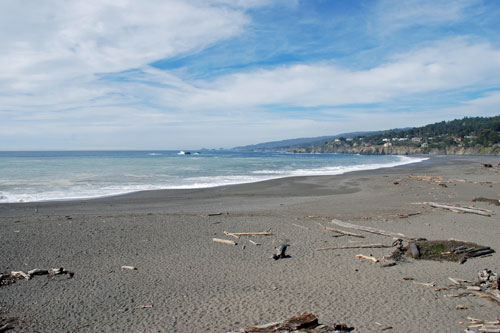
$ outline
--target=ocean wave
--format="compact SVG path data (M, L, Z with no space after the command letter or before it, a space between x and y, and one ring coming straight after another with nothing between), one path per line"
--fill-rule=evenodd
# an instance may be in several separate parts
M349 172L387 168L425 161L429 158L418 157L398 156L394 161L379 163L372 163L344 166L330 166L315 168L280 169L276 170L270 169L265 169L250 171L246 174L236 175L222 175L191 177L181 177L165 179L169 175L161 174L162 181L158 182L160 177L152 177L148 183L102 184L97 182L82 184L75 186L67 179L58 179L52 182L58 185L57 189L46 185L51 182L43 182L37 186L6 186L0 192L0 203L17 202L52 201L61 201L81 199L89 199L126 194L140 191L166 189L187 189L204 188L249 183L287 177L306 176L338 175ZM141 179L149 176L129 173L125 176ZM294 163L288 163L287 168L291 167ZM19 193L22 188L23 193ZM157 183L153 183L156 179Z

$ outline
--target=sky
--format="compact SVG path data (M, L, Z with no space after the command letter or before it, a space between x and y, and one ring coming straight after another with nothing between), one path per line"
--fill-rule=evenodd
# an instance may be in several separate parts
M226 148L277 140L416 126L464 117L500 115L500 1L494 0L358 0L143 0L139 1L125 0L1 0L0 8L0 150L165 149Z

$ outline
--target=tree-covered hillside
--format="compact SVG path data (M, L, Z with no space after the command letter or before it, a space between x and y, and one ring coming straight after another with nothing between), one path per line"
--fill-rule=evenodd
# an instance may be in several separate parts
M383 144L385 139L390 139L392 143L397 142L406 142L392 139L406 138L411 139L420 138L420 141L416 140L412 142L417 142L431 144L441 143L451 145L461 143L466 146L476 145L489 146L500 143L500 116L494 117L479 117L458 119L450 121L444 121L424 126L401 131L402 130L390 131L384 132L376 135L366 136L360 136L356 139L362 139L373 144Z
M320 146L310 147L306 149L296 149L295 152L353 153L366 154L473 154L500 155L500 116L492 117L470 117L449 121L445 121L415 128L390 130L370 135L362 135L351 138L336 138Z

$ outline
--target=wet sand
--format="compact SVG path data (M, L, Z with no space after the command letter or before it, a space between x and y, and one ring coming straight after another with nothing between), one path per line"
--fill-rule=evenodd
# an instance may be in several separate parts
M449 277L476 281L478 271L488 268L500 273L498 253L488 257L471 259L464 264L409 259L395 266L383 268L382 264L356 259L357 254L372 255L380 259L391 254L392 249L352 249L316 252L317 248L368 243L392 243L392 238L350 230L365 235L363 239L327 232L319 225L336 227L328 222L333 219L434 240L452 238L474 242L500 250L500 207L481 202L470 202L473 197L500 199L499 157L434 157L422 163L386 169L350 173L336 176L300 177L208 189L151 191L93 200L13 204L0 204L0 272L56 267L63 267L75 273L72 279L39 277L0 287L0 325L8 321L15 332L222 332L261 323L276 321L307 311L316 314L322 323L346 323L358 332L373 332L391 326L393 332L459 332L465 328L457 323L471 317L487 320L497 319L500 307L479 297L444 298L445 293L413 282L435 283L437 287L450 285ZM456 213L419 204L428 201L451 203L489 209L497 214L490 217ZM275 247L288 242L290 258L279 260L270 259ZM273 232L272 236L243 236L238 240L223 232ZM447 187L409 175L443 176ZM235 246L212 242L213 237L234 240L239 244ZM422 213L400 219L399 214L418 213ZM138 270L123 270L122 265L134 266ZM467 310L455 310L457 305L467 305ZM480 163L492 163L494 168L485 168ZM412 277L414 281L403 281L401 277ZM261 243L254 246L249 240Z

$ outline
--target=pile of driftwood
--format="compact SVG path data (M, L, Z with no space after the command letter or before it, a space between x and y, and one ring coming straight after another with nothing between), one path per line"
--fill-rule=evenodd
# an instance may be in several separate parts
M12 271L9 273L4 273L0 274L0 286L8 285L12 284L21 279L28 280L37 275L47 275L48 277L52 277L58 275L66 275L67 278L73 278L74 273L67 270L61 267L62 268L40 269L33 269L29 271L25 272L21 271Z
M449 278L449 279L453 284L446 287L437 288L436 291L460 290L460 292L455 294L448 294L444 297L453 297L476 296L490 300L500 306L500 293L499 289L500 285L500 279L497 273L487 269L479 272L478 275L479 279L474 282L464 280ZM492 321L486 321L468 317L469 321L463 322L459 322L460 325L468 325L466 332L477 332L473 329L478 329L478 332L500 332L500 320Z
M283 321L248 327L227 333L242 333L265 332L288 333L300 332L321 333L348 332L352 331L355 329L344 324L336 324L332 326L321 324L320 325L318 319L314 314L308 313L304 313L290 317Z

